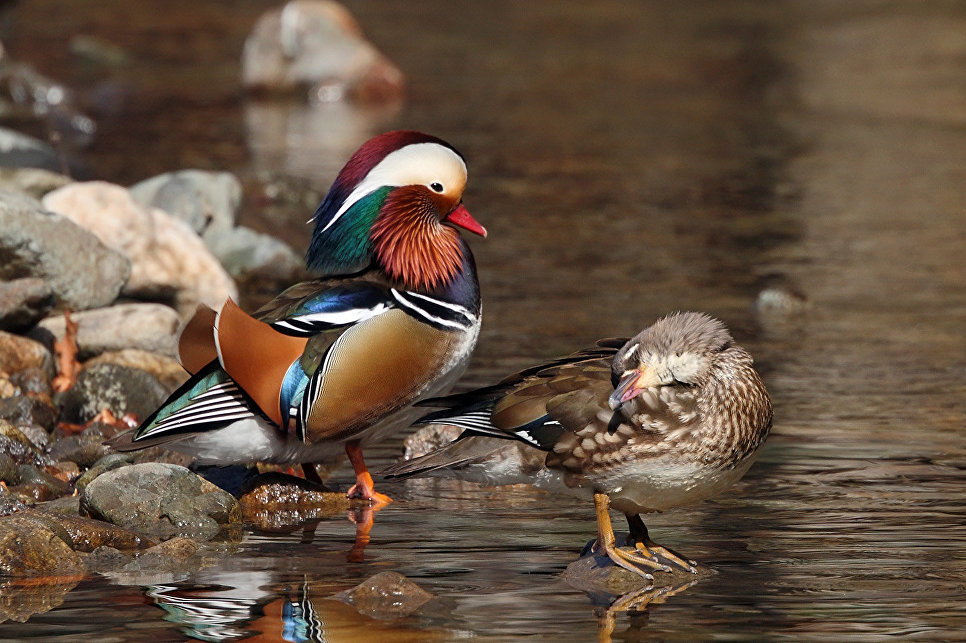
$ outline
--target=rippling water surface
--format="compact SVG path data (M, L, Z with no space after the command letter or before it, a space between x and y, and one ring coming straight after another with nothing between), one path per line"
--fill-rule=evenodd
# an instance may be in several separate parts
M467 156L471 176L465 202L491 235L474 243L485 300L484 330L472 365L460 387L482 385L529 363L587 345L598 337L632 334L666 311L696 308L720 316L757 358L776 407L775 429L758 462L727 497L649 518L654 536L720 572L640 612L605 616L607 600L572 589L557 577L595 531L592 507L525 488L489 489L452 482L414 481L384 486L397 502L378 513L364 563L347 563L355 528L341 517L292 534L248 534L239 553L196 573L127 583L98 576L64 587L1 587L2 603L27 622L0 624L0 637L54 640L236 640L445 640L454 638L568 640L696 639L797 638L840 641L879 638L961 639L966 628L966 421L966 8L956 2L621 2L347 3L371 38L409 77L407 100L380 108L249 102L237 90L237 61L244 35L268 2L104 2L84 5L40 0L6 7L1 38L10 53L74 87L101 129L85 156L91 175L128 184L162 171L192 167L232 170L248 187L245 223L280 234L301 250L308 241L304 221L345 157L370 135L396 126L424 129L450 140ZM381 570L398 570L437 596L414 617L377 622L328 597ZM66 41L80 32L126 48L128 62L107 68L69 56ZM290 189L297 198L270 206L254 196L266 182ZM372 454L376 468L400 452L395 442Z

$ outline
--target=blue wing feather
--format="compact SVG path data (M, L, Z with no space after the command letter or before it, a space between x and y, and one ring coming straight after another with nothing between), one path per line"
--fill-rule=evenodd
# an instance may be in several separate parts
M329 289L314 294L301 300L281 318L271 322L272 327L284 334L305 337L335 328L349 326L383 313L396 306L395 300L386 289L370 283L358 283Z

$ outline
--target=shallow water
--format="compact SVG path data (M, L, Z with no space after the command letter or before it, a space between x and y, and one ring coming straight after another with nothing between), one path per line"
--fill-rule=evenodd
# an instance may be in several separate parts
M961 639L966 628L966 216L966 8L956 2L884 2L516 3L413 3L347 2L374 42L406 72L410 83L406 102L381 108L246 103L235 84L241 41L265 2L95 3L79 15L52 0L8 6L1 37L9 53L70 84L101 129L85 157L90 175L126 183L189 166L235 171L250 190L244 222L282 235L300 250L308 242L304 221L346 155L371 134L397 126L428 130L454 143L469 160L468 208L490 231L489 240L473 242L484 292L485 322L478 350L461 387L482 385L524 365L586 345L599 337L631 334L668 310L701 309L723 318L757 359L776 407L775 428L758 462L728 495L698 506L649 517L653 536L720 572L638 613L615 614L614 639L745 639L754 637L841 641L881 638ZM596 639L607 601L570 588L557 577L595 532L591 506L524 488L486 489L467 484L419 480L382 486L397 501L378 513L364 563L347 563L355 529L345 518L324 521L305 534L248 534L238 554L197 572L141 586L95 577L65 588L1 588L3 604L39 606L29 621L0 625L2 638L146 640L314 639L339 640ZM413 617L377 622L328 597L381 570L399 570L438 597ZM65 43L79 32L126 48L129 62L115 67L72 59ZM774 286L805 295L808 305L792 313L755 308L759 292ZM267 206L257 193L265 183L285 186L298 198ZM369 454L375 468L398 455L398 442Z

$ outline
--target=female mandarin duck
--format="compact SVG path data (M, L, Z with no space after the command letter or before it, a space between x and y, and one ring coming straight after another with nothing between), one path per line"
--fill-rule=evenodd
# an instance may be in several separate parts
M390 498L375 492L360 449L417 418L419 412L397 413L421 398L446 392L465 368L480 330L481 303L473 256L456 229L460 227L485 237L487 231L468 213L461 200L467 176L463 157L445 141L410 130L382 134L365 143L346 163L313 218L315 225L306 263L320 278L293 286L250 316L229 299L218 314L201 307L179 338L179 360L193 376L139 427L127 444L114 445L124 451L160 444L196 456L201 463L225 464L254 462L309 463L331 458L344 448L354 467L357 480L348 495L383 502Z
M525 370L489 387L424 403L448 408L426 416L419 424L455 425L465 430L458 439L443 448L386 470L387 476L447 475L489 484L530 483L544 488L594 495L598 525L597 545L617 564L652 580L651 571L695 570L694 563L651 541L640 514L695 503L718 493L745 474L770 428L773 415L769 397L748 353L734 343L724 324L706 315L688 312L666 316L630 340L602 340L596 347ZM609 516L609 505L626 514L634 551L618 549Z

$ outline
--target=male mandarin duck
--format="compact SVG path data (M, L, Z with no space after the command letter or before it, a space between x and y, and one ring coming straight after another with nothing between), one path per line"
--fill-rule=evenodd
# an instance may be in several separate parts
M617 564L652 581L653 570L696 572L695 563L651 541L640 514L686 505L711 497L738 480L748 470L771 427L773 407L748 352L735 344L724 324L702 313L686 312L667 315L630 340L602 340L598 346L521 371L490 387L422 403L446 408L424 417L418 424L453 425L465 429L458 439L436 451L396 465L384 472L389 478L422 475L450 476L491 485L527 483L552 490L573 492L594 498L598 525L597 545ZM609 517L610 505L626 515L634 551L618 548Z
M114 443L117 450L132 450L159 444L195 456L202 464L268 463L312 463L335 457L344 448L355 468L356 480L348 495L377 502L390 499L375 492L360 449L409 423L420 414L410 406L419 399L445 392L464 371L480 331L481 303L473 256L456 227L484 236L486 232L461 203L468 173L462 156L445 141L416 131L393 131L368 140L346 163L314 216L314 230L306 265L320 277L291 287L250 316L229 299L219 313L201 307L179 337L179 360L193 376L125 441Z

